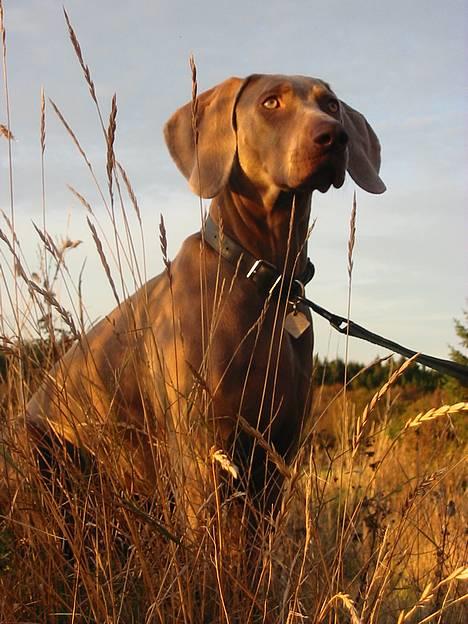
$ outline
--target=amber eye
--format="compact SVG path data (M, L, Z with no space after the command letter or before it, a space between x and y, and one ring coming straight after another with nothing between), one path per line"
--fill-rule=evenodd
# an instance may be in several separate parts
M339 110L339 104L337 100L333 99L328 102L327 107L330 113L337 113Z
M263 107L270 110L275 109L280 107L280 103L278 99L275 97L268 97L263 103Z

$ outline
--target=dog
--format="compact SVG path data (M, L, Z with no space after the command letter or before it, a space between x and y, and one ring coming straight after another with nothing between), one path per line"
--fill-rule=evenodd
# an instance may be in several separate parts
M97 461L113 462L115 476L137 491L151 492L161 480L161 465L165 466L169 495L189 526L198 525L212 491L213 452L220 451L239 468L239 477L254 505L268 512L277 510L284 475L280 463L287 464L295 454L310 409L313 332L310 313L297 298L313 272L306 253L312 192L342 187L347 171L359 186L370 193L381 194L386 188L379 176L380 146L376 135L363 115L338 99L327 83L311 77L255 74L245 78L229 78L176 111L163 129L169 153L197 196L211 199L208 218L200 231L187 238L175 258L158 277L153 278L82 337L46 377L26 408L26 429L35 446L44 447L52 438L90 452Z

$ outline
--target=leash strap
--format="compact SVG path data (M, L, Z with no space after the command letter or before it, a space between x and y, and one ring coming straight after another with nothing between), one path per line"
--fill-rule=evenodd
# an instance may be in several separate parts
M332 313L319 305L304 297L298 297L298 300L310 308L315 312L327 320L340 333L364 340L395 352L407 358L417 355L415 360L421 364L439 372L456 378L464 385L468 385L468 367L453 361L443 359L416 352L388 339L374 333L364 328L351 320L345 318Z
M304 297L304 287L313 277L315 271L313 263L308 258L306 269L302 275L292 280L291 289L288 294L290 301L295 303L300 302L327 320L340 333L372 343L409 358L417 355L416 361L425 366L439 372L456 378L464 385L468 386L468 367L452 361L434 357L414 351L397 343L370 331L348 319L332 313L319 305ZM219 229L209 215L205 221L204 237L206 242L225 259L235 267L239 266L239 273L254 282L261 293L265 296L269 296L281 282L282 274L275 266L267 261L256 258L230 237Z

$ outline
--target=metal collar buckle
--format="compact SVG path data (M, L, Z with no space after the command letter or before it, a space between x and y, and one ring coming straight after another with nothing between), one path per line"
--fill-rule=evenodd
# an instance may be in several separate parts
M246 275L247 279L252 277L257 273L259 269L262 264L275 271L276 273L276 267L272 264L269 262L262 259L257 259L249 270Z
M282 276L277 270L275 266L269 262L265 260L261 259L257 259L252 265L248 272L247 271L246 277L249 279L253 278L258 272L262 265L268 268L270 273L277 276L273 283L269 289L268 294L270 295L274 290L281 280Z

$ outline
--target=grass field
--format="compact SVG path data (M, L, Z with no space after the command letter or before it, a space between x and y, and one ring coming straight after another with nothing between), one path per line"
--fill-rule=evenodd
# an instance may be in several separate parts
M388 383L373 400L369 390L358 389L347 392L345 406L342 388L335 386L318 387L308 440L290 474L284 506L273 527L260 540L253 592L244 556L246 535L237 529L236 495L241 496L242 488L214 507L210 521L195 542L178 533L177 520L171 521L171 511L156 495L144 499L135 497L113 478L113 465L96 464L91 471L79 471L69 457L65 457L52 483L45 481L23 447L18 454L16 437L7 433L17 401L14 370L10 369L1 417L5 456L9 466L11 508L4 504L0 526L0 621L5 622L315 622L464 622L463 583L466 577L466 516L464 511L466 427L462 417L467 403L436 409L446 398L441 390L419 397L416 389ZM213 461L213 490L224 478Z

